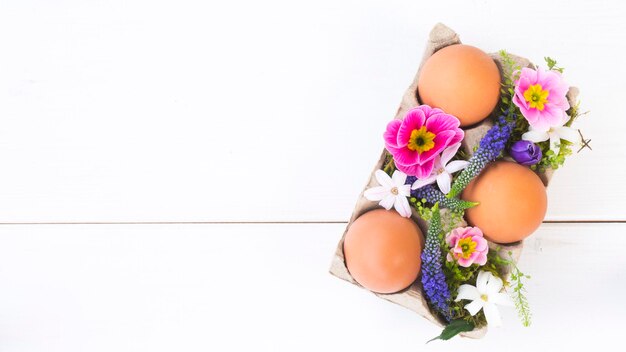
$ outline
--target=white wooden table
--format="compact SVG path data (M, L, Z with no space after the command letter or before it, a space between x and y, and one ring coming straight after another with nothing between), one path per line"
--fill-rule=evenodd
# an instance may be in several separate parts
M491 330L484 340L457 339L429 344L427 350L528 350L539 345L559 349L608 348L622 342L625 314L626 268L626 168L625 45L626 7L621 1L527 1L504 5L501 1L418 2L412 1L239 1L24 1L0 2L0 311L0 351L368 351L419 350L440 331L421 317L328 275L330 259L357 197L382 147L382 132L416 70L430 28L440 20L457 31L464 42L492 52L502 48L540 62L548 54L566 67L566 80L581 88L582 108L592 111L578 123L594 149L571 157L556 175L549 191L549 208L545 223L528 241L519 266L534 277L527 284L535 322L529 329L520 326L513 311L504 312L505 327Z

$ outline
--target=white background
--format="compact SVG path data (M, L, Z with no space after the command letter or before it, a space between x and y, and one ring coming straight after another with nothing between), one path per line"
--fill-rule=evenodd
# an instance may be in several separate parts
M577 125L592 141L593 150L574 155L555 176L549 190L548 222L529 241L520 265L534 277L528 285L535 325L522 329L513 312L505 312L505 327L492 331L480 342L465 339L427 345L428 350L459 348L490 350L504 346L516 351L547 345L560 349L613 345L623 333L626 247L622 239L626 229L626 173L625 104L626 5L619 1L305 1L19 1L0 1L0 307L0 351L200 351L253 350L284 351L424 349L424 342L439 331L420 317L328 275L330 259L357 197L383 146L381 135L416 72L430 28L440 21L457 31L464 42L491 52L504 48L539 63L548 55L560 61L569 83L580 87L583 110L591 110Z

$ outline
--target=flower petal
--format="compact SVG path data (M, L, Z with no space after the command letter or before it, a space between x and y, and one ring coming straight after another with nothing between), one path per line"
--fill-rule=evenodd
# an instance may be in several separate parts
M520 73L520 79L524 78L528 79L528 85L532 85L537 83L538 79L538 71L535 70L527 67L523 67Z
M546 104L544 109L541 115L541 122L548 127L552 127L557 126L561 123L564 112L560 107L552 104Z
M396 196L395 198L394 207L399 214L404 217L409 218L411 217L411 211L409 203L406 197L404 196Z
M477 289L482 293L487 293L487 284L489 280L492 276L491 272L484 271L480 271L478 274L476 284Z
M441 155L441 164L444 165L448 164L448 163L456 154L461 145L461 143L457 143L444 149L444 150Z
M475 250L480 252L484 251L488 248L488 244L487 240L482 237L482 233L478 228L474 227L474 229L478 229L478 231L480 231L480 235L476 235L472 236L472 241L476 242L476 246Z
M419 179L423 178L427 178L431 175L434 168L434 164L435 160L431 158L431 160L424 163L420 165L413 165L415 166L414 170L415 172L414 176L418 177Z
M389 153L392 153L396 166L403 166L410 167L414 165L419 164L419 152L411 150L407 147L403 147L399 149ZM409 175L411 174L407 172L398 167L402 171Z
M547 140L550 138L548 133L547 132L543 132L536 130L529 130L529 131L523 134L522 136L522 140L526 140L530 141L534 143L542 142Z
M410 197L411 185L407 184L396 187L398 188L398 194L404 197Z
M442 112L441 110L436 108L432 108L431 106L424 104L419 106L415 108L421 110L424 114L424 116L429 116L435 112Z
M523 116L526 118L530 125L537 128L541 127L540 111L538 109L529 107L525 109L521 107L520 108L520 112L521 110ZM525 98L521 97L520 98L520 99L525 101Z
M416 176L419 168L421 168L421 166L417 164L413 164L406 166L399 163L398 164L397 159L395 165L398 170L400 170L408 175L412 176Z
M432 184L436 181L436 175L432 175L424 179L417 179L410 188L413 189L413 190L421 188L427 185Z
M489 296L489 301L493 303L498 305L505 306L513 307L514 303L511 298L507 293L499 292L500 293L493 294Z
M437 183L442 193L446 194L450 192L451 184L451 175L448 173L444 171L437 176Z
M428 131L437 134L444 131L459 129L460 123L459 119L452 115L444 113L436 113L433 111L427 119L425 124Z
M480 294L475 286L467 284L462 284L464 285L459 286L457 296L455 300L457 302L463 299L470 300L476 300L480 299Z
M462 141L465 135L465 133L462 129L458 128L454 130L455 133L453 137L449 140L448 144L451 145L459 143Z
M465 167L469 166L469 161L461 160L457 160L450 162L445 168L446 171L450 173L454 173L461 170L467 168Z
M394 185L390 176L382 170L376 170L375 175L375 177L378 183L382 186L388 188L386 189L391 189Z
M390 194L390 190L388 188L381 186L376 186L378 187L374 187L367 189L364 193L364 195L368 200L373 201L379 201L383 199L386 195Z
M389 210L394 206L395 200L395 196L392 194L390 193L384 197L378 204L387 210Z
M387 147L392 147L392 149L395 149L399 147L401 147L397 145L397 137L399 128L402 122L403 121L395 119L390 122L389 122L384 133L383 137L385 141Z
M553 127L561 127L565 125L571 118L568 114L564 112L562 115L562 119L558 125Z
M476 315L483 307L484 306L486 302L485 302L481 299L477 299L466 305L464 307L472 316Z
M560 150L560 139L559 135L555 132L549 132L550 145L550 149L554 152L555 155L558 155Z
M480 266L485 265L487 261L487 257L486 252L474 252L478 254L477 255L474 261L474 263L480 265Z
M473 261L471 257L469 258L465 258L461 256L457 259L457 263L461 266L466 268L471 266L473 263ZM460 252L459 254L461 254Z
M397 137L397 144L399 145L406 146L410 139L411 134L413 130L420 129L424 124L425 120L425 116L423 111L419 107L411 110L406 114L403 121L398 130Z
M503 281L498 277L491 275L486 285L486 290L485 292L489 295L491 295L497 293L502 289L503 285Z
M458 229L455 229L446 235L446 236L445 240L449 247L455 247L456 245L456 243L460 236L458 233Z
M485 304L483 308L486 319L489 327L498 327L502 325L500 314L498 309L496 305L490 302L486 304Z
M392 174L392 179L391 177L394 186L397 187L404 185L406 181L407 175L401 171L397 170Z
M564 126L563 127L559 127L554 129L557 134L558 134L560 138L568 141L572 143L578 143L580 142L580 138L577 130L574 129L570 127Z
M515 89L515 93L512 99L513 103L517 106L519 107L522 112L527 111L529 107L528 104L523 97L523 90L518 87L518 88Z

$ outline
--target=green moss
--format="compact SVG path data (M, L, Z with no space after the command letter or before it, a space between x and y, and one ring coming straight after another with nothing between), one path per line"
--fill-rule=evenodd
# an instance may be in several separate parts
M389 152L385 152L385 161L383 164L383 171L389 175L390 177L396 169L395 164L393 157Z

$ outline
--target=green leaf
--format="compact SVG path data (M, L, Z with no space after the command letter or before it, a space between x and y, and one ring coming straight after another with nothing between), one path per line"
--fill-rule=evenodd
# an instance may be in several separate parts
M451 321L443 330L440 335L426 342L428 343L435 340L439 339L444 340L448 340L462 332L470 331L474 329L474 324L465 320L461 319L457 319Z
M549 70L554 70L559 72L562 73L564 69L562 67L558 67L557 65L557 61L549 57L544 57L544 61L545 60Z

